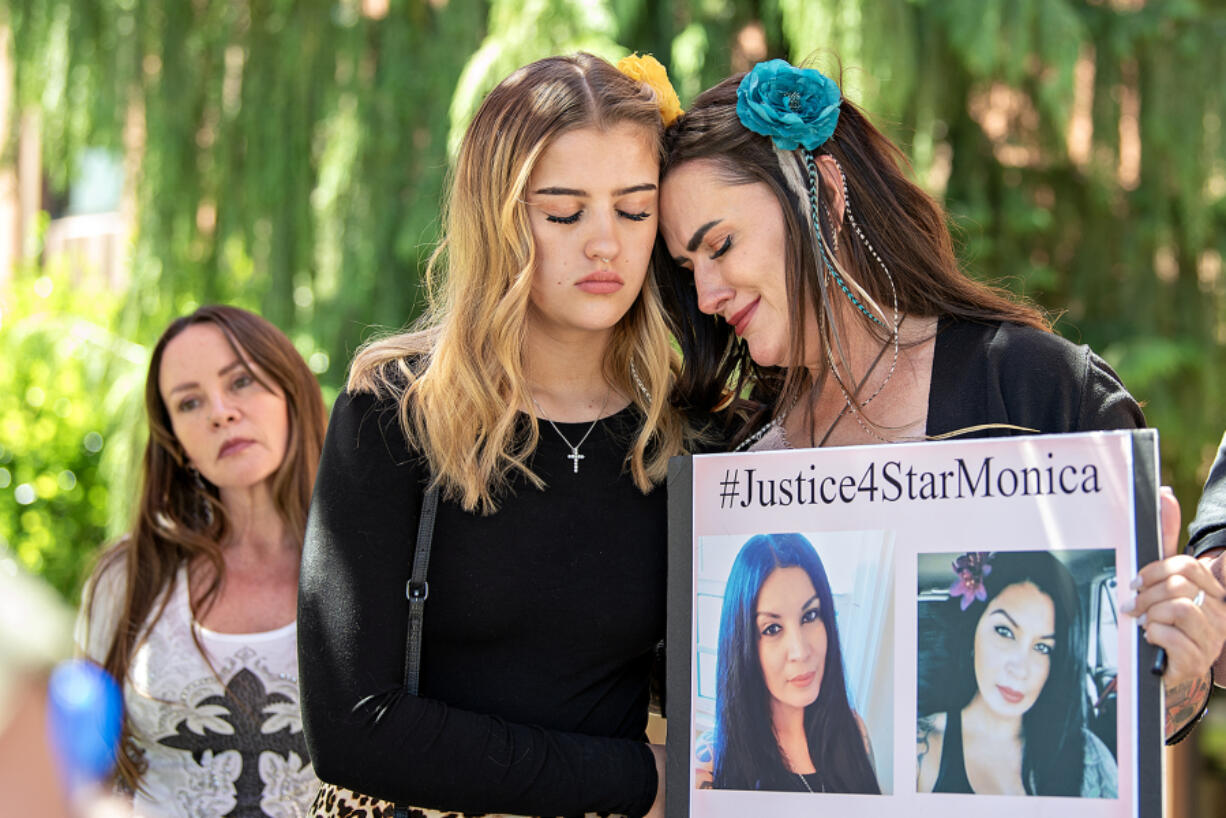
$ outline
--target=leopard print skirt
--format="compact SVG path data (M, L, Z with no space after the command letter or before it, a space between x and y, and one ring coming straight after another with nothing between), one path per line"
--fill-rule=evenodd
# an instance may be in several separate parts
M394 807L393 803L357 793L349 789L326 783L322 783L310 809L311 818L394 818ZM475 814L452 811L410 807L408 811L408 818L524 818L500 813L483 813ZM622 816L594 813L587 813L583 818L624 818Z

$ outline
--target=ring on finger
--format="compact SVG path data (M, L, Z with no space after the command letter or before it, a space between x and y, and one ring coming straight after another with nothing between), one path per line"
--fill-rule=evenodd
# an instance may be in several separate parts
M1197 607L1200 608L1203 604L1205 597L1205 593L1203 589L1200 589L1192 600L1193 604Z

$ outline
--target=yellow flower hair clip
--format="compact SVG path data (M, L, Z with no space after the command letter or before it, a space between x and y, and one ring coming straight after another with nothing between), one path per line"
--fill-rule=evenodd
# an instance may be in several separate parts
M674 120L683 113L678 96L668 78L666 68L650 54L639 55L635 53L621 59L616 65L617 69L631 78L647 85L655 91L660 112L665 126L671 125Z

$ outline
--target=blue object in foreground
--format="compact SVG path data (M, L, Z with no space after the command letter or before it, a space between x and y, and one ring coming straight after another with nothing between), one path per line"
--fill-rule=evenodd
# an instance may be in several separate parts
M50 741L55 751L63 779L69 791L74 792L83 786L101 781L109 775L114 765L116 748L120 733L122 717L122 699L119 687L106 671L94 663L82 660L69 660L59 664L51 674L48 686L48 728Z

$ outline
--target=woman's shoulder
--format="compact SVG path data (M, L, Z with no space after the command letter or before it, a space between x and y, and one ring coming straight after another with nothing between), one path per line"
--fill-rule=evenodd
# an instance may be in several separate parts
M1004 321L979 321L946 316L938 324L938 345L945 350L971 360L981 358L988 364L1016 375L1029 373L1036 377L1062 376L1079 380L1101 371L1119 384L1119 377L1104 360L1087 345L1069 340L1056 332Z
M401 421L403 388L398 393L385 388L351 384L339 393L333 405L327 435L329 442L325 449L340 449L344 451L366 451L376 445L385 448L397 460L403 460L408 453L407 439Z
M1118 770L1115 757L1099 737L1088 729L1082 728L1084 740L1084 767L1081 797L1116 797L1118 792Z
M1030 366L1037 367L1061 361L1074 366L1091 352L1087 346L1074 343L1054 332L1026 325L999 320L978 320L944 315L938 323L938 344L973 357L980 355L992 361L1024 363Z
M853 709L851 712L856 725L858 729L871 765L876 770L876 764L875 755L867 726L857 711Z
M935 739L939 741L943 736L947 722L947 713L941 712L922 716L917 719L917 743L921 743L927 740Z
M1013 323L945 317L939 322L932 380L932 404L943 409L935 414L939 420L949 414L954 428L977 423L1011 423L1046 433L1143 427L1144 415L1111 366L1086 345L1075 343L1055 333ZM942 400L953 400L957 403L945 407ZM949 431L939 427L929 433Z
M125 536L104 551L82 590L81 602L74 630L74 642L78 652L98 663L103 663L118 630L125 606L130 578L128 561L133 547L131 536Z
M917 721L917 744L916 781L918 792L931 792L939 775L944 733L947 722L947 714L942 712L920 717Z

